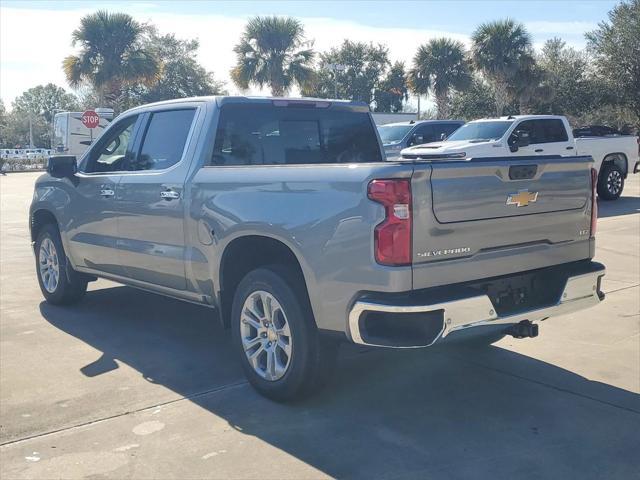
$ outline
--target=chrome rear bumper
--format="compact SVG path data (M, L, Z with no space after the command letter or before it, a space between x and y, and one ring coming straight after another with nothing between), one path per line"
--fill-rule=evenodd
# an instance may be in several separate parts
M456 331L480 326L516 324L525 320L533 322L544 320L550 317L566 314L594 306L601 302L605 295L599 290L600 279L606 271L602 268L596 271L569 277L558 302L554 305L510 315L500 316L488 295L481 295L439 303L424 305L394 305L369 301L359 301L355 303L349 315L348 321L350 337L354 343L365 345L398 348L418 348L430 346ZM395 315L425 313L434 313L442 311L442 327L432 341L419 345L391 345L367 341L361 327L361 317L367 312L391 313Z

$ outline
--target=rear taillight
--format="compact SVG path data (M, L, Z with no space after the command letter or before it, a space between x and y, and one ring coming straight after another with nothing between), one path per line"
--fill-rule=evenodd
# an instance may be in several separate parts
M411 188L409 179L386 179L371 181L368 186L368 198L383 205L385 209L385 220L374 228L375 260L380 264L394 266L407 265L411 264L411 234L412 230L411 199Z
M595 237L596 230L597 224L597 217L598 213L596 193L597 187L598 177L598 173L596 169L592 167L591 172L591 217L590 236Z

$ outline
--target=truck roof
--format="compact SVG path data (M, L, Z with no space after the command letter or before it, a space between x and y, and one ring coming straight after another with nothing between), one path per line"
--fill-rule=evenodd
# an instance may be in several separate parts
M499 121L519 120L554 119L558 119L563 120L564 118L563 116L555 115L511 115L509 116L504 116L496 118L486 118L474 120L468 123L484 122Z
M156 102L135 107L126 112L131 112L139 110L143 110L147 108L186 102L198 102L214 104L221 106L228 103L253 103L264 104L276 102L289 103L293 104L298 103L302 104L313 102L319 104L329 104L326 106L336 107L336 106L352 110L363 111L369 111L369 107L366 103L359 101L355 101L332 99L325 99L305 97L277 97L255 96L199 96L167 100Z
M437 119L431 119L427 120L422 120L408 121L389 123L382 125L378 126L398 126L413 125L417 125L427 123L458 123L462 124L466 123L462 120L452 119L441 119L435 120Z

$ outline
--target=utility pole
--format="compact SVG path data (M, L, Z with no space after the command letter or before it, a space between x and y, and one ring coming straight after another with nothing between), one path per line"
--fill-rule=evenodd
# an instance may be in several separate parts
M326 69L333 73L334 81L334 98L337 99L338 97L338 80L337 73L345 71L347 67L346 65L342 64L331 63L326 66Z
M30 113L29 115L29 148L34 148L33 141L33 134L32 121L32 117Z

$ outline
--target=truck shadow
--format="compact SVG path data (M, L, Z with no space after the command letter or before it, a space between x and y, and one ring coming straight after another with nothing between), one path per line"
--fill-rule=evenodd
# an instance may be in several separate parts
M614 201L608 201L598 200L598 218L604 218L614 216L620 216L640 213L640 197L636 196L622 196Z
M406 351L366 350L345 346L330 384L320 394L302 403L282 406L259 397L244 381L239 364L232 352L228 333L221 329L207 309L124 287L116 287L89 292L83 302L73 308L59 308L42 303L39 308L47 322L102 352L95 362L77 367L88 377L96 377L118 367L117 360L137 370L146 380L165 386L226 421L243 434L254 436L328 475L341 478L424 478L428 476L455 478L475 477L510 478L522 477L631 478L638 471L637 435L640 430L640 395L582 377L562 368L496 347Z

